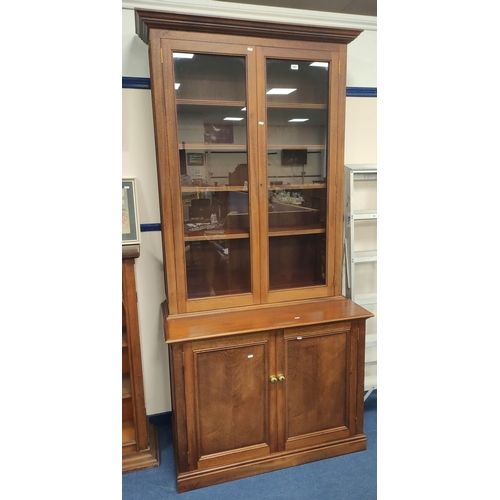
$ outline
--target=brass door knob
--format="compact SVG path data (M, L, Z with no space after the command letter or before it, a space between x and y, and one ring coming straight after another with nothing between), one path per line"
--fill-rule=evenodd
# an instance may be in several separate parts
M285 380L285 376L283 374L279 374L278 377L277 376L279 382L284 382Z
M277 383L278 379L277 380L276 376L272 375L271 377L270 375L270 382L273 384Z

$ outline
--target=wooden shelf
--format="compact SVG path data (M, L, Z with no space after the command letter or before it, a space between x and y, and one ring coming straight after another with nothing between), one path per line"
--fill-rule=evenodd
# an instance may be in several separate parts
M246 107L246 102L244 101L216 100L218 99L191 99L181 98L176 101L178 105L191 106L220 106L237 107L239 108ZM267 101L267 108L304 109L327 109L328 107L326 103L318 103L296 102L291 103L285 102L273 102Z
M179 143L179 150L188 150L190 151L195 150L216 152L219 151L223 152L230 151L245 153L248 151L247 145L243 144L233 144L211 143L184 143ZM319 150L325 150L327 146L324 144L268 144L267 148L268 150L285 149L296 149Z
M322 150L326 149L326 144L268 144L267 148L268 150L281 149L313 149L311 150L318 149Z
M248 187L244 186L231 186L227 185L221 186L181 186L181 193L186 193L218 192L248 192ZM286 190L309 189L325 189L327 184L323 183L305 184L288 184L268 186L268 190Z
M122 423L122 444L132 442L134 442L136 438L135 435L134 421L126 421Z
M185 99L179 98L181 99L177 99L177 104L180 105L208 106L222 106L237 107L241 108L246 106L245 101L234 101L207 99Z
M319 103L298 103L276 102L269 102L268 100L267 105L268 108L275 108L298 109L326 109L328 108L327 104Z
M288 190L311 189L325 189L327 184L323 183L316 183L314 184L293 184L273 185L268 187L268 190L272 191L281 190Z
M324 234L326 231L324 227L320 227L316 226L315 227L309 226L295 226L291 227L282 227L278 228L274 227L269 229L269 237L290 236L295 236L313 234Z
M233 186L226 185L222 186L181 186L181 193L190 193L211 192L248 192L248 187L242 186Z
M187 241L202 241L219 240L242 239L249 238L250 235L248 231L241 230L237 229L225 229L223 234L208 234L204 231L194 231L185 233L184 240Z
M249 238L250 234L247 232L237 232L237 230L227 230L222 234L206 234L202 231L190 233L185 233L184 241L214 241L221 240L242 239ZM314 226L315 227L307 226L290 226L286 227L273 227L269 229L269 237L289 236L293 236L313 234L324 234L326 231L324 227Z
M122 375L122 399L126 398L130 398L132 395L131 382L130 375L129 373L125 373L123 374Z
M243 144L221 143L179 143L179 150L200 150L205 151L209 150L214 151L232 151L246 153L247 151L247 145Z

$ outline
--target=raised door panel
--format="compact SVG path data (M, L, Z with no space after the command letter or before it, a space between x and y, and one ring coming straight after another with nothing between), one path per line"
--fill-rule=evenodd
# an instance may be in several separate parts
M326 443L349 437L353 424L350 414L350 406L355 388L350 376L351 366L351 336L350 321L342 323L291 329L285 332L281 346L284 356L284 365L280 367L283 375L279 420L281 440L284 445L284 449L289 450Z
M190 469L207 468L256 458L268 455L272 450L271 436L277 434L271 427L270 414L275 405L270 404L270 398L277 396L269 381L269 375L273 369L274 349L274 339L270 333L260 334L189 343L185 347L186 397Z

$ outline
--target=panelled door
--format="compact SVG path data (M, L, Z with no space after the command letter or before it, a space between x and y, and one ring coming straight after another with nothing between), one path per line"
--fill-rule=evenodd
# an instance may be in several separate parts
M206 468L253 459L268 455L277 448L273 442L276 438L276 406L274 402L277 387L269 382L269 374L275 372L275 341L273 333L260 333L241 336L186 343L184 347L189 458L190 469Z
M352 334L351 321L329 324L192 342L184 344L185 381L189 462L189 469L208 468L263 457L275 452L312 447L346 438L356 433L356 336Z
M288 329L278 340L278 371L282 378L282 388L278 413L279 441L286 450L312 446L349 437L356 432L355 417L356 393L356 372L354 368L356 357L356 339L352 334L350 321L339 323Z

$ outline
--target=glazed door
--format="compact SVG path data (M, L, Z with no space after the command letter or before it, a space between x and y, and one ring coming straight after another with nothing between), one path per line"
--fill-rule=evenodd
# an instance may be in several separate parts
M275 411L276 384L270 384L269 376L274 373L275 347L274 335L270 333L263 333L228 338L187 343L184 348L186 387L186 399L189 464L189 469L208 468L253 459L269 455L275 447L272 440L276 438L275 419Z
M330 49L308 50L296 42L273 42L269 47L253 45L256 40L234 37L235 43L216 43L208 34L172 34L161 40L162 82L152 81L152 86L162 85L165 93L158 105L163 107L165 119L156 129L159 162L162 222L165 227L164 246L170 313L175 314L267 303L341 295L341 263L343 168L343 128L333 124L342 123L345 115L345 47L334 45Z
M338 174L340 160L339 149L341 141L337 127L331 126L342 115L345 96L340 97L340 58L338 52L298 50L286 50L266 48L259 52L259 119L262 126L258 128L262 154L260 163L264 165L261 184L265 186L261 201L263 208L260 226L265 228L263 268L263 302L270 302L335 295L335 284L340 268L336 261L336 242L341 238L341 208L338 195L341 193Z
M316 445L349 437L355 432L355 411L350 411L356 403L356 382L355 373L351 373L355 364L356 356L355 340L351 334L351 322L344 322L335 324L288 329L278 342L278 360L282 360L278 368L278 377L281 381L280 385L278 419L280 443L286 451Z
M196 42L172 41L162 40L164 78L168 105L166 142L176 147L169 147L169 167L163 180L171 194L170 203L165 209L165 217L172 220L174 256L171 260L167 251L168 277L174 288L177 312L192 312L260 303L260 279L256 262L258 241L256 158L255 85L250 75L254 75L255 55L247 46L222 44L205 41Z

